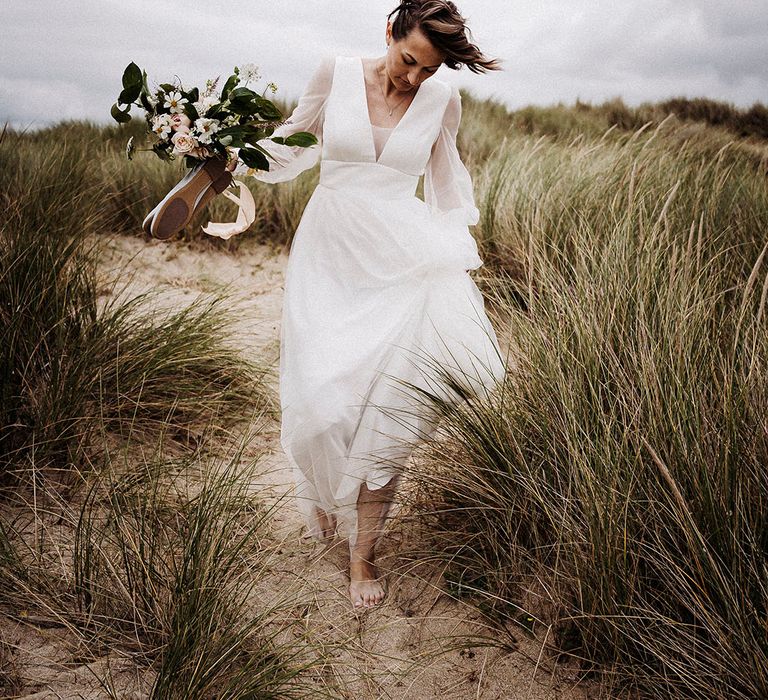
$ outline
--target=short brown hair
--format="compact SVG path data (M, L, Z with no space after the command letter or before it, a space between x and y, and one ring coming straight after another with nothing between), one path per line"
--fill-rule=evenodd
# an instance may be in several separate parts
M448 67L455 70L465 65L473 72L478 73L501 69L500 60L486 58L475 44L470 43L471 33L466 24L466 19L462 17L454 3L447 0L403 0L388 16L388 20L397 12L397 16L392 24L392 35L395 41L402 39L415 28L419 28L436 48L447 56L443 61Z

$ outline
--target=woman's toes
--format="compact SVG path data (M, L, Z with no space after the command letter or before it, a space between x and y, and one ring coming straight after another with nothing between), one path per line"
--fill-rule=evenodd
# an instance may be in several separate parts
M363 580L350 582L350 596L353 607L357 609L364 608L371 608L380 604L385 599L385 591L381 583L377 580Z

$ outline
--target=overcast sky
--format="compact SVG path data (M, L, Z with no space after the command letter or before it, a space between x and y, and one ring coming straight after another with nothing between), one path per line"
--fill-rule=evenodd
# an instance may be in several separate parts
M36 127L71 117L110 122L109 109L119 92L122 70L132 60L148 72L150 84L172 80L175 73L188 85L202 85L206 78L229 74L234 64L256 63L265 79L277 82L282 98L297 99L320 57L327 53L372 57L384 54L386 14L398 4L396 0L300 0L296 1L218 0L175 2L164 0L0 0L0 122ZM768 100L768 0L538 0L456 0L476 42L486 55L503 59L504 71L482 75L442 67L437 75L483 97L492 97L514 107L580 100L598 103L619 95L630 105L677 96L703 96L729 101L741 107Z

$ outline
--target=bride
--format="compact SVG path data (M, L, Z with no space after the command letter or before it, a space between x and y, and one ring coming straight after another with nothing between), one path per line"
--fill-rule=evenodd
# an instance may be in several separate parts
M455 146L462 108L458 90L433 75L443 63L454 70L464 65L476 73L500 68L497 61L487 59L467 38L468 30L454 3L444 0L405 0L387 16L385 54L376 58L328 57L319 64L289 120L274 132L277 137L308 130L317 136L319 144L310 148L292 147L266 140L259 143L273 156L269 172L253 172L240 162L234 169L268 183L288 181L320 161L320 177L292 240L287 269L282 317L280 365L281 443L294 473L296 498L310 537L329 543L337 532L350 540L349 595L355 609L374 607L386 597L375 564L375 550L404 465L417 442L432 434L437 422L424 401L418 401L419 389L459 402L461 395L430 378L424 359L437 359L467 391L480 392L499 382L505 372L497 339L484 310L483 300L468 271L483 265L468 227L478 222L471 180ZM414 194L424 175L424 201Z

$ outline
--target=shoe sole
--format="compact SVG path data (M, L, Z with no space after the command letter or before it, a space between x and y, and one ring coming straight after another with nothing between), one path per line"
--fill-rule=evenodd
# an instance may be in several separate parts
M163 207L171 200L182 187L186 186L201 169L203 164L201 163L190 170L165 196L149 213L145 218L143 222L142 227L148 235L153 235L151 229L153 221L160 212Z
M226 162L222 159L209 159L189 172L147 216L143 223L144 230L154 237L163 240L167 239L184 228L191 218L217 195L224 191L232 183L232 173L226 170Z

